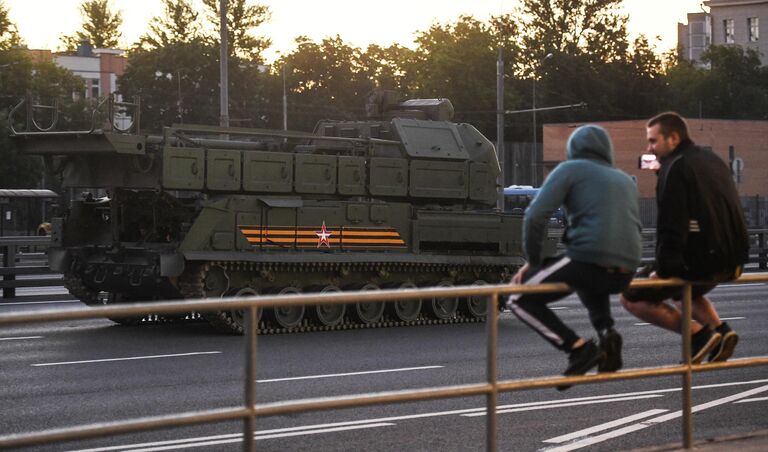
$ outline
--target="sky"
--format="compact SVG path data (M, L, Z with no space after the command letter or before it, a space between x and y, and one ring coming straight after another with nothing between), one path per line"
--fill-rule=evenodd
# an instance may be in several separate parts
M256 3L268 5L272 12L271 20L255 30L254 34L270 37L273 43L265 55L268 61L274 59L279 51L288 52L294 48L294 38L302 34L316 41L338 34L346 43L363 48L372 43L384 46L396 43L412 48L415 32L427 30L432 23L451 23L461 15L471 15L481 20L513 11L520 0L321 0L256 0ZM80 29L82 21L79 10L82 0L1 0L9 10L10 16L29 48L57 50L62 35L69 35ZM632 38L642 33L651 38L660 37L656 44L659 50L663 52L676 46L678 22L686 23L686 13L700 11L701 0L623 0L624 12L629 15L629 31ZM122 43L125 48L137 40L146 30L149 19L164 12L159 0L111 0L112 10L120 10L123 16Z

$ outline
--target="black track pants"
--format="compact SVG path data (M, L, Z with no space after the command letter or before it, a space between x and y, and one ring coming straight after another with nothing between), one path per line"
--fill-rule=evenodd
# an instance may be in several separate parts
M589 313L591 323L598 332L612 327L614 322L610 312L610 294L618 293L625 289L631 281L634 274L612 271L591 263L573 261L567 257L560 256L546 261L539 267L533 267L524 276L524 284L558 283L564 282L574 289ZM570 351L578 336L557 317L547 304L565 297L573 292L560 292L556 293L528 294L514 294L509 297L507 305L516 316L556 347L566 352Z

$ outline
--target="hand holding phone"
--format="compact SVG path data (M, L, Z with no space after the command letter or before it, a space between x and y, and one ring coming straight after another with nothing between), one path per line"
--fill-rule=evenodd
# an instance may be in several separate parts
M639 169L651 170L656 171L660 168L660 162L656 159L656 155L652 154L642 154L639 159Z

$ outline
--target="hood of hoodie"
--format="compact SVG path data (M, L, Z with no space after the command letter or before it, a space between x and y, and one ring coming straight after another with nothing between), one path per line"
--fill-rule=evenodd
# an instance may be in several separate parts
M566 148L566 155L568 160L579 159L589 159L602 161L612 166L614 162L612 141L606 130L601 127L593 125L584 125L575 130L571 135L568 140Z

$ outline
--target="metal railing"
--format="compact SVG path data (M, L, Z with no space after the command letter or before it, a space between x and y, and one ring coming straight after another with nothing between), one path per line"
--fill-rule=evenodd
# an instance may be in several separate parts
M546 284L527 286L499 285L394 290L314 294L276 295L162 302L141 303L76 309L12 313L0 316L0 325L91 319L106 317L128 317L153 313L167 314L241 309L247 311L244 406L181 413L19 434L0 436L0 449L36 445L172 427L236 420L244 420L244 450L255 451L255 436L256 418L312 411L481 395L486 395L486 449L496 451L496 408L498 393L567 385L584 384L662 376L682 375L682 396L683 447L691 449L693 432L692 421L692 373L764 365L768 365L768 357L741 359L703 365L691 365L691 283L676 279L633 280L632 288L683 286L682 365L629 370L591 375L497 381L497 358L498 310L494 309L501 295L517 293L541 293L568 290L565 284ZM278 306L389 301L449 296L458 297L488 296L486 360L486 381L482 383L419 389L257 404L255 388L256 382L257 309ZM738 282L767 282L768 274L753 274L740 277Z
M2 256L0 270L0 287L2 291L3 298L7 299L16 297L16 289L22 287L61 286L63 277L50 277L55 274L48 268L47 256L40 252L40 248L47 248L51 243L51 238L47 236L17 236L15 237L0 237L0 252ZM17 276L43 277L41 278L17 280ZM22 253L22 249L27 251Z

